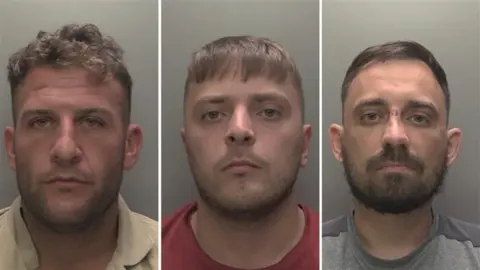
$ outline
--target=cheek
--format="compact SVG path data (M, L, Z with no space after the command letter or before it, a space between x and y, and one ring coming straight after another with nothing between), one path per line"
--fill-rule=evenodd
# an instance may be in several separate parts
M437 160L441 157L443 158L446 153L447 145L448 143L445 138L437 136L427 136L424 134L418 135L412 138L411 139L411 144L412 150L415 155L426 160L430 160L438 163Z
M226 147L222 137L217 136L209 134L204 136L200 135L198 136L186 136L186 144L187 152L189 156L195 163L199 164L203 167L208 166L213 166L220 159L225 155L225 151Z
M108 138L100 137L93 138L91 137L84 137L77 140L77 146L81 149L84 154L90 161L100 163L103 159L103 161L112 162L117 161L119 158L123 159L125 147L125 140L117 135L118 136L109 136Z
M348 151L349 156L351 156L350 161L351 162L355 160L365 160L376 154L380 151L382 147L382 142L381 144L382 139L380 135L374 132L370 133L366 133L364 134L360 133L353 136L345 136L342 142L343 147Z
M291 166L292 162L296 161L300 162L302 151L304 138L298 134L293 134L283 133L277 132L279 133L273 134L269 133L257 134L256 142L253 148L253 153L271 164L279 164L279 166Z
M15 136L14 149L17 161L21 163L35 163L44 164L50 161L50 154L52 146L52 141L46 140L39 136L32 136L34 135L25 136Z

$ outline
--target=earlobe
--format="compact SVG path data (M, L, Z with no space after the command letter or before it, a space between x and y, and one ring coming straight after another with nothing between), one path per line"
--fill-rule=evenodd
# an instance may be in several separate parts
M329 134L332 152L334 156L338 161L343 162L342 145L343 126L336 124L332 124L329 128Z
M6 127L4 131L4 145L6 150L7 158L9 165L9 166L12 170L16 170L15 157L16 157L15 153L14 132L14 128L12 127Z
M311 138L312 132L312 128L310 124L307 124L303 126L303 146L301 160L301 166L304 167L307 165L308 161L309 147L309 143Z
M180 130L182 142L183 143L185 144L186 139L185 136L185 128L183 128Z
M451 128L453 129L448 130L447 135L448 142L447 157L447 166L450 166L456 159L459 153L461 144L462 137L462 133L460 129L456 128Z
M136 163L138 159L139 153L143 143L143 134L141 128L137 125L131 125L129 127L127 133L127 137L125 143L124 169L128 170L131 169Z

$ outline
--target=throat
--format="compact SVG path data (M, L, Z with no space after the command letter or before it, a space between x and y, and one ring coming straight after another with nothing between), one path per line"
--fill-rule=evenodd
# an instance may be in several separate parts
M37 254L39 268L52 270L59 269L106 269L107 265L111 261L117 245L118 230L119 226L118 206L111 206L100 219L84 230L73 233L60 232L49 229L40 223L31 215L27 211L23 211L23 217Z
M270 266L277 263L298 244L302 236L305 228L305 216L303 210L296 205L292 204L267 221L256 224L235 224L219 218L200 206L196 213L191 216L191 225L198 242L203 251L216 261L226 266L243 269L258 269Z

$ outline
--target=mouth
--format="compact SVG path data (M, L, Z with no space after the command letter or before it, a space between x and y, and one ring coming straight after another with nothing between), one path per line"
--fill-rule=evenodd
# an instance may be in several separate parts
M247 160L237 160L231 162L225 166L223 170L226 171L230 171L238 173L246 172L246 171L259 168L259 166Z
M90 183L86 181L76 177L69 177L59 176L61 177L56 176L58 177L53 177L46 181L47 184L51 184L68 185L85 185Z
M403 172L412 171L412 168L409 166L405 164L399 163L386 163L388 164L383 164L383 165L379 167L379 171L398 172Z

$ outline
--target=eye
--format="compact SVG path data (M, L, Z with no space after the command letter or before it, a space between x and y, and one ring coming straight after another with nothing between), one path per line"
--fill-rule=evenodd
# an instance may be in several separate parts
M209 111L203 114L202 115L202 120L213 121L218 120L222 115L223 114L218 111Z
M278 110L270 108L268 108L263 110L262 110L260 114L261 114L265 117L269 119L272 119L280 116L280 112Z
M361 116L361 121L365 123L370 124L378 122L381 118L379 114L374 112L368 112L370 113L366 113Z
M45 128L49 127L52 123L53 122L52 119L45 117L38 117L40 118L36 118L29 122L29 126L36 128Z
M82 119L81 118L81 123L89 127L100 127L104 126L104 122L102 120L92 117L86 117Z
M425 116L420 114L417 114L412 116L408 119L411 121L415 124L418 125L428 125L429 123L429 118Z

